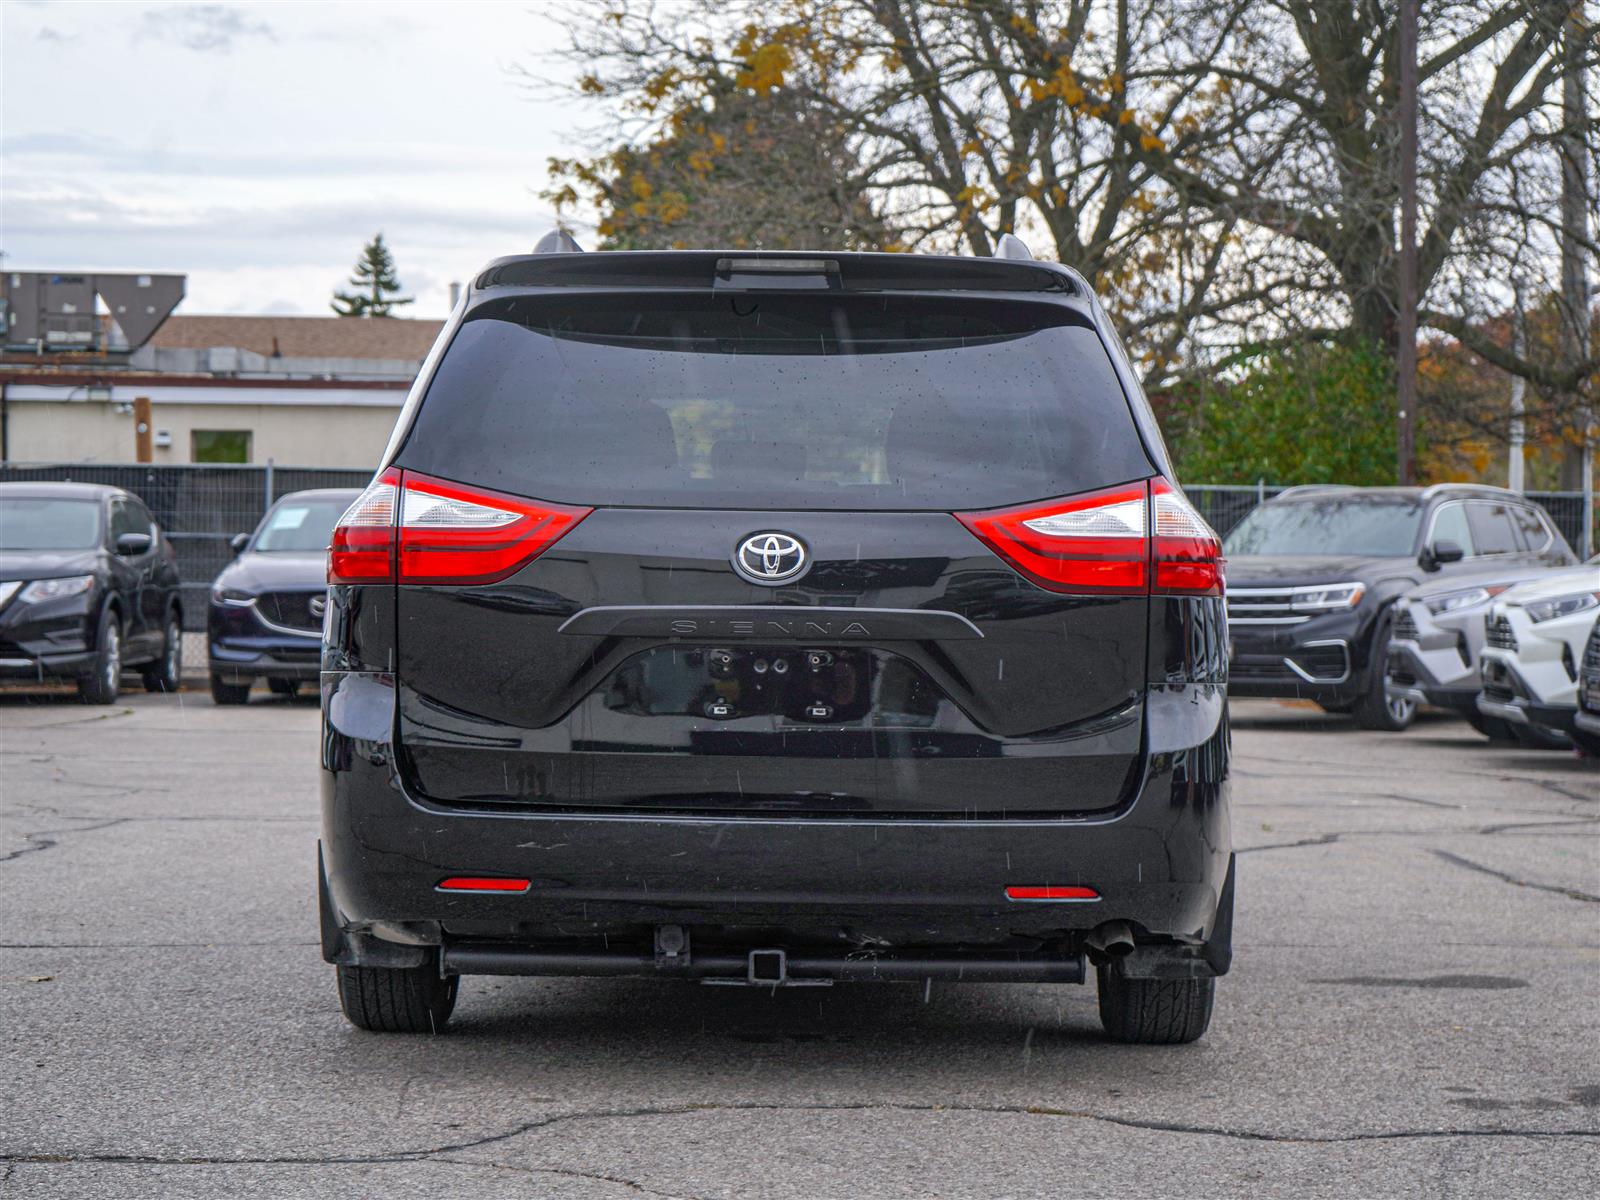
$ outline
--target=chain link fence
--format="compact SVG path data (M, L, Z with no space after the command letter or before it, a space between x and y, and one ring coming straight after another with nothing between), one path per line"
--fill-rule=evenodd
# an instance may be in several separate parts
M235 465L55 464L0 463L0 482L67 481L115 486L140 496L174 545L182 581L185 629L205 630L207 593L212 580L233 557L229 541L235 534L253 531L272 503L286 494L305 489L336 487L363 487L371 480L371 470Z
M0 481L70 481L115 486L139 495L174 543L185 592L185 625L193 631L205 628L205 594L213 578L232 557L229 541L236 533L252 531L273 502L290 492L316 488L366 486L371 470L237 465L64 464L0 463ZM1256 505L1285 489L1280 486L1231 486L1201 485L1186 487L1186 494L1220 535L1226 536ZM1583 498L1579 492L1531 492L1526 495L1543 506L1575 550L1581 545Z

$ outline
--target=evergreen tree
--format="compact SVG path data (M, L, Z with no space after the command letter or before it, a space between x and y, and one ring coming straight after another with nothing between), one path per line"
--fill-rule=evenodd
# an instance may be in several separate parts
M395 272L394 260L380 231L363 249L349 282L354 291L336 291L331 306L340 317L388 317L396 307L413 303L415 298L399 296L401 285Z

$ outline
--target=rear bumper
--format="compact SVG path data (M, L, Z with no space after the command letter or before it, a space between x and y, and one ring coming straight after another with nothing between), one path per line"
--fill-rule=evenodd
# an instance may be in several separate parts
M1200 744L1151 755L1135 799L1118 810L1086 817L1007 819L786 818L492 810L440 806L409 796L392 764L393 688L382 675L324 674L323 845L327 919L336 932L323 951L331 961L367 961L399 946L441 947L467 972L552 954L616 953L636 965L653 958L653 930L670 925L686 928L699 952L739 957L754 947L782 947L797 963L910 955L919 979L953 952L1043 961L1038 977L995 966L1009 978L1056 978L1081 952L1082 934L1109 920L1128 920L1140 942L1198 949L1213 936L1231 857L1226 721L1209 721ZM1004 889L1018 885L1087 885L1100 893L1098 901L1009 902ZM525 893L440 892L438 883L452 874L527 879Z
M212 638L208 647L209 669L226 683L244 684L259 678L272 678L314 681L320 676L321 643L302 639L237 638L221 639Z
M13 650L0 655L0 679L20 680L24 679L41 681L54 678L73 677L87 673L93 669L95 655L94 651L78 651L29 655Z

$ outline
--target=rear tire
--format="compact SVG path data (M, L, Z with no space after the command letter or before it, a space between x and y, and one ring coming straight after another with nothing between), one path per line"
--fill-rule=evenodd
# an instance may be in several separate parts
M454 1007L458 991L459 977L440 978L435 961L418 967L406 968L381 968L340 965L336 967L340 1003L345 1016L356 1027L373 1032L438 1034L444 1031Z
M161 656L157 662L143 668L141 673L146 691L168 693L175 692L179 689L181 680L182 632L177 613L168 616Z
M97 653L91 673L78 679L78 691L81 700L87 704L109 705L115 702L119 694L122 665L121 632L117 614L108 611L104 617L97 644Z
M1206 1032L1214 1006L1215 979L1165 980L1124 979L1105 965L1097 968L1100 1016L1106 1035L1115 1041L1132 1044L1184 1044L1197 1040Z
M1416 703L1408 699L1392 699L1386 695L1385 679L1393 616L1387 610L1380 618L1374 633L1368 656L1367 684L1351 709L1357 727L1368 730L1398 732L1410 727L1416 713Z
M246 705L251 688L251 683L234 684L224 681L220 675L214 672L210 676L210 689L214 704L221 706Z

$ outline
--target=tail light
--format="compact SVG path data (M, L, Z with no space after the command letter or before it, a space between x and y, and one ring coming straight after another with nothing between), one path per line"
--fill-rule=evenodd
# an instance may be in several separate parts
M346 512L334 529L329 562L330 583L482 584L504 580L548 549L593 510L533 501L391 468L383 473Z
M1221 596L1223 588L1223 565L1220 542L1205 521L1168 480L1159 478L1060 500L955 516L974 534L1014 568L1041 587L1061 593L1131 595L1162 593Z

